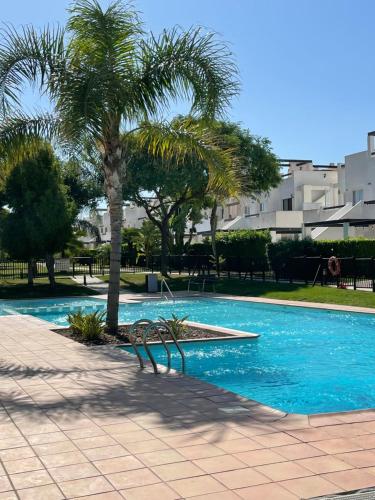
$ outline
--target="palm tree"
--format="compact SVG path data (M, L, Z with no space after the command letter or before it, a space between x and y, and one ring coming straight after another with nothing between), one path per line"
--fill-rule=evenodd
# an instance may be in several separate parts
M219 43L214 34L193 28L184 32L177 28L163 31L159 37L145 35L139 15L132 6L116 0L104 11L97 0L77 0L69 10L70 16L65 30L48 28L38 31L28 25L19 31L8 27L0 44L0 103L3 120L0 129L0 140L3 145L11 145L23 138L42 136L58 140L60 146L78 145L87 140L96 145L99 153L109 207L112 234L107 312L107 328L112 331L117 331L120 275L123 173L129 160L126 142L122 140L123 134L139 129L149 132L149 128L140 122L160 115L170 102L180 98L191 101L191 112L196 115L213 117L223 112L238 91L236 68L225 44ZM152 143L167 157L170 153L184 157L192 143L197 151L209 157L211 149L194 135L189 142L184 134L162 143L160 137L165 137L165 131L156 139L156 125L152 129ZM27 115L21 111L21 91L24 80L38 85L41 92L48 96L52 104L52 112L36 116Z

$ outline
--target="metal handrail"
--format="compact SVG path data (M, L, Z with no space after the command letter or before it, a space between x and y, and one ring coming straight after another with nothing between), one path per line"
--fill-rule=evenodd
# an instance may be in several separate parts
M165 279L163 278L161 282L161 290L160 292L162 297L163 295L163 284L164 284L174 302L175 298L167 283ZM166 296L165 294L165 298L168 300Z
M153 323L151 320L147 319L141 319L133 323L133 324L130 328L129 335L128 333L128 338L138 358L140 365L140 367L143 371L144 367L144 364L143 359L138 349L135 341L132 337L134 334L137 327L137 326L142 325L149 325ZM151 357L148 349L146 349L151 361L151 363L153 359L151 354Z
M155 329L161 342L162 343L167 354L167 364L168 372L171 368L171 352L164 338L162 330L164 329L170 336L181 356L182 371L185 372L185 354L172 330L168 324L160 321L154 322L147 319L142 319L137 321L131 326L128 337L131 344L138 358L140 364L140 368L144 370L144 363L133 336L138 325L148 325L142 335L142 343L152 365L155 374L159 373L156 361L155 360L147 342L147 338L148 334Z
M159 322L155 322L147 328L144 334L144 340L147 344L147 335L155 328L157 328L158 335L166 351L167 355L167 361L168 371L171 367L171 354L167 344L164 339L162 333L159 329L163 329L167 331L180 354L181 358L181 362L182 372L185 372L186 363L185 362L185 354L172 330L167 322L163 322L157 321Z

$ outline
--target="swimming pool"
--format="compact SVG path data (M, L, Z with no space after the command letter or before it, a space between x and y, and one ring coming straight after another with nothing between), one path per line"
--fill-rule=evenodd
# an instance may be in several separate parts
M190 320L261 334L258 339L248 339L192 343L184 343L187 359L187 373L191 375L242 395L288 412L315 413L361 409L375 407L375 315L221 299L185 299L175 303L164 301L147 301L135 304L120 304L120 322L130 322L144 317L156 320L159 316L170 317L172 313L180 317L188 314ZM67 310L105 308L105 300L71 298L28 301L7 301L7 311L28 313L61 325L66 324ZM163 353L159 346L154 346L155 358L163 363ZM179 358L175 357L173 365L177 370L180 366Z

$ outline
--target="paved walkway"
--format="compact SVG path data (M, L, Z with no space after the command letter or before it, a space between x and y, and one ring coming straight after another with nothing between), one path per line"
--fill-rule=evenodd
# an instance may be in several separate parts
M224 500L245 499L289 500L375 486L375 412L363 412L317 417L286 415L194 379L178 375L155 376L149 371L139 372L137 364L130 355L108 347L87 348L50 331L47 323L28 316L0 317L0 499L43 500L73 499L100 500L176 499L181 498Z

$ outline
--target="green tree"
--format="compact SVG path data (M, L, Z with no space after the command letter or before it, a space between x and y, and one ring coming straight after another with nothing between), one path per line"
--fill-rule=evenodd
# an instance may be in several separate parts
M59 173L58 163L50 147L46 146L40 148L38 153L25 159L13 167L6 181L4 196L10 211L5 220L2 237L3 245L11 257L18 259L24 259L29 262L28 279L29 284L33 284L33 264L36 259L45 257L51 286L55 285L53 254L62 250L71 236L73 220L76 214L74 205L69 199Z
M62 144L81 143L86 139L96 146L100 158L110 213L112 234L107 314L107 327L113 331L117 330L120 276L123 173L130 159L126 141L122 140L122 132L126 129L128 134L135 128L141 128L144 133L138 135L139 139L150 144L166 157L178 155L181 161L192 148L206 158L210 157L214 166L219 155L193 134L187 135L186 130L167 135L165 127L140 123L147 117L160 116L160 112L167 108L170 100L181 98L192 103L192 113L212 117L219 115L228 105L233 95L238 92L236 69L226 46L218 42L214 34L193 28L185 32L178 29L164 30L160 36L146 36L138 14L131 6L117 0L104 11L97 0L76 0L70 9L67 30L46 28L40 32L29 26L17 31L11 27L3 36L0 53L0 102L4 119L0 127L0 141L7 146L14 143L15 138L39 135L58 138ZM20 93L25 80L39 85L42 92L50 97L53 107L53 113L37 117L26 116L21 110Z
M204 197L209 181L209 172L202 161L195 161L192 157L190 162L178 164L172 160L167 162L162 157L149 154L148 150L135 148L127 169L127 180L124 191L124 199L132 201L137 205L144 208L149 219L160 231L161 241L161 272L165 277L167 273L167 260L169 249L172 219L178 215L181 208L187 204Z
M149 267L150 259L156 252L160 252L161 241L160 240L160 232L153 222L149 220L144 220L135 241L136 246L138 251L138 255L144 255L146 267Z
M239 185L220 186L219 189L211 188L211 208L210 219L212 252L216 263L216 267L219 273L219 268L218 255L216 245L216 236L218 219L217 214L218 207L228 197L248 196L254 198L276 186L280 183L281 179L278 160L276 156L272 151L270 139L253 136L249 130L242 128L239 124L230 122L220 121L215 121L210 124L214 133L221 139L221 143L224 148L230 148L239 162L241 172L240 177L241 181Z

